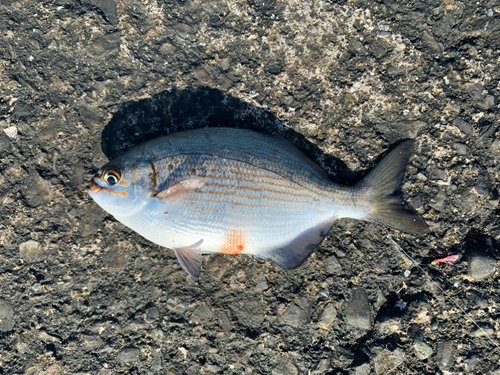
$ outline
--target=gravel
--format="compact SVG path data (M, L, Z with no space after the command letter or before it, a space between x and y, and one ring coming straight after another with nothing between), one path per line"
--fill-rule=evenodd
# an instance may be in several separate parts
M481 374L498 373L498 323L498 251L500 247L499 190L500 9L494 1L482 0L473 4L450 1L251 2L141 1L88 0L41 2L3 1L0 6L0 307L0 374L281 374L460 373ZM86 195L90 178L103 164L142 141L175 131L206 126L233 126L283 135L323 167L335 182L353 185L389 151L405 138L416 138L417 146L404 181L403 196L421 212L432 232L420 237L353 220L339 220L315 254L299 269L285 272L270 263L244 256L205 255L200 280L187 278L171 251L152 244L115 221ZM431 265L432 260L460 254L457 263ZM479 329L457 307L451 298L484 329Z

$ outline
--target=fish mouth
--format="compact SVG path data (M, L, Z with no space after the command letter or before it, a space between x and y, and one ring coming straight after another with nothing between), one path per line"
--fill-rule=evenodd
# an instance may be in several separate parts
M95 180L95 176L93 179L92 177L90 191L91 192L95 194L99 192L102 188Z

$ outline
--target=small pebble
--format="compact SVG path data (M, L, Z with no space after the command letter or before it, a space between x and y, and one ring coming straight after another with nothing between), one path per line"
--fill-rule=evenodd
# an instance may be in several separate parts
M456 349L453 341L447 341L439 344L437 348L437 353L436 358L438 366L441 371L446 371L450 369L453 364L455 360Z
M384 272L388 269L389 261L386 256L383 257L379 259L380 260L375 261L375 269L379 272Z
M322 287L322 288L319 289L319 294L326 298L330 297L329 296L329 292L328 289Z
M38 255L42 252L42 248L39 243L39 242L33 240L29 240L19 245L20 254L23 259L27 261L32 261L38 257Z
M56 363L54 363L47 367L43 373L45 375L56 375L63 374L63 371L60 365Z
M25 190L23 190L23 194L29 206L36 207L42 205L47 204L53 200L54 193L55 189L50 182L44 179L36 172L31 172L25 187Z
M495 272L496 266L496 260L488 256L485 252L481 251L474 251L469 253L468 262L468 273L473 279L478 281L486 278L490 276Z
M413 208L417 210L423 207L422 200L420 195L418 195L412 198L411 199L412 204Z
M439 324L436 318L432 318L431 321L431 327L434 331L435 330L439 328Z
M489 179L487 175L479 175L474 186L474 190L478 195L483 196L487 195L489 194L489 190L488 186L489 182Z
M405 355L403 351L398 348L392 351L385 349L380 352L373 360L375 369L375 374L379 375L391 373L397 373L396 368L404 362Z
M475 305L480 308L485 309L487 309L489 306L487 299L480 291L473 289L470 290L470 295L469 300L471 304L471 306Z
M272 370L272 375L297 375L299 372L296 366L292 363L291 362L287 362L287 363L282 365L278 365L276 368Z
M489 109L494 107L495 105L495 97L492 95L487 95L485 99L480 103L482 108L485 109Z
M133 362L138 360L140 352L139 349L135 348L126 348L122 350L118 356L118 361L122 363L128 363Z
M483 361L479 356L472 356L471 358L467 359L466 364L466 372L469 373L475 373L475 371L479 370L479 368L480 366Z
M456 144L455 142L453 146L455 150L459 155L467 155L467 148L466 144L458 142Z
M343 269L340 263L337 258L333 255L331 255L327 260L327 272L330 273L334 273Z
M354 370L354 374L357 375L370 375L371 373L371 367L369 363L365 363L361 365L356 367Z
M475 338L484 337L492 337L494 334L494 330L491 328L485 328L479 329L479 328L469 333L470 336Z
M167 300L166 307L171 311L178 313L183 313L185 310L185 304L181 302L178 298L174 297L175 298L170 298Z
M327 372L330 366L330 361L327 359L321 359L316 367L316 369L310 374L314 375L318 375L323 374Z
M149 323L153 322L158 319L159 315L159 310L155 307L150 307L147 312L145 320L148 324Z
M346 256L346 253L343 251L339 249L337 249L336 252L337 256L342 258Z
M257 281L255 289L257 291L262 291L268 289L268 284L266 279L264 275L260 274L257 277Z
M310 304L309 300L304 297L299 297L295 302L291 303L283 314L282 318L285 323L286 324L294 327L298 327L304 324L309 318L309 312Z
M229 56L220 61L220 66L222 70L227 71L231 66L231 57Z
M159 328L158 328L154 330L152 337L157 340L160 341L162 341L164 338L164 332Z
M4 300L0 299L0 332L7 332L13 329L13 328L15 324L14 311L10 305Z
M417 179L421 181L427 181L427 177L422 173L418 173L416 176Z
M192 27L188 25L183 23L178 23L180 24L175 25L172 27L181 38L184 39L188 36L192 28Z
M371 312L369 303L367 295L363 288L359 288L354 290L353 294L350 300L346 302L344 311L345 321L349 324L360 329L368 330L371 326Z
M199 306L193 313L190 319L190 323L193 323L198 324L206 322L211 318L213 314L209 306Z
M232 327L231 324L231 323L226 312L222 311L219 314L219 323L224 332L230 332Z
M413 346L414 349L417 357L421 360L424 360L428 358L433 354L433 350L429 345L425 343L420 341L416 341Z
M473 129L471 125L467 122L461 119L455 119L453 123L456 126L466 135L472 135L473 133Z
M193 73L196 79L197 79L202 83L209 86L213 84L213 81L209 74L204 67L200 66L199 66L194 69Z
M115 271L123 269L127 265L128 261L128 256L123 250L114 248L109 250L102 253L102 264L106 267L111 271Z
M12 139L17 139L18 137L18 131L17 127L13 126L7 128L5 128L4 131L7 136Z
M328 303L324 308L318 323L318 326L323 329L329 329L329 328L335 320L337 315L337 312L335 308L332 303Z

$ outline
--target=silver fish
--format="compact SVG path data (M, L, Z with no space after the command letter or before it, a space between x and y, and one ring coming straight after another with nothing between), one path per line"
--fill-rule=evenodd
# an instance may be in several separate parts
M284 138L262 134L254 131L228 128L206 128L176 133L143 143L102 167L92 179L89 194L103 208L124 224L154 243L173 249L182 267L193 277L199 277L203 253L246 254L269 260L286 269L293 269L301 266L323 240L337 219L351 218L373 222L410 233L421 234L429 233L422 216L401 202L400 185L413 149L414 141L406 141L394 149L361 181L353 187L342 186L332 182L323 170Z

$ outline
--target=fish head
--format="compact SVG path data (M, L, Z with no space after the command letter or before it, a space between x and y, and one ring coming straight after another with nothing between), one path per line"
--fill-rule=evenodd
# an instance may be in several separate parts
M155 187L155 173L153 165L148 162L125 162L118 159L107 164L98 171L91 180L89 194L99 206L114 216L124 217L133 215L139 211L144 206Z

